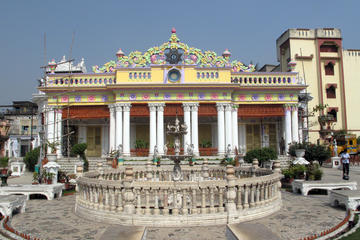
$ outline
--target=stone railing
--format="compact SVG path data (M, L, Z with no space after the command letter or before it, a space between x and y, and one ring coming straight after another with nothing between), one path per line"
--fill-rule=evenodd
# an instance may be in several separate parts
M159 226L176 226L183 225L189 226L234 223L257 218L268 215L280 209L281 204L280 183L280 175L277 169L273 172L269 170L251 167L244 169L227 166L225 171L224 167L211 167L206 165L196 168L184 165L182 172L184 177L183 181L171 181L171 167L158 170L155 166L137 167L129 167L112 170L87 173L78 180L78 190L75 211L80 216L104 222L128 225Z

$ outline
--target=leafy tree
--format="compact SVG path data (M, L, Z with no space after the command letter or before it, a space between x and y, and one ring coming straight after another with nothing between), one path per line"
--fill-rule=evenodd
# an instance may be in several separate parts
M76 144L72 147L71 154L78 155L83 159L84 163L84 171L88 171L89 167L89 163L87 159L85 153L86 148L87 150L87 144L85 143L79 143L77 144Z
M248 151L245 156L244 159L246 162L252 162L254 158L257 158L259 162L259 165L262 165L265 161L274 160L277 158L277 154L275 150L272 148L267 147L263 148L260 148Z
M38 147L26 153L25 157L24 158L24 163L26 164L26 168L31 172L34 172L35 168L36 163L37 164L40 154L40 147Z

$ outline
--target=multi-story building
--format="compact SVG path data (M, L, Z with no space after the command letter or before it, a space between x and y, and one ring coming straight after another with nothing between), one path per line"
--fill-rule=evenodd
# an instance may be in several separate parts
M29 151L36 140L38 134L37 129L38 122L37 121L37 105L29 101L14 101L12 105L7 108L3 113L6 120L10 122L10 126L8 134L9 139L7 140L5 148L6 148L6 155L10 157L23 157Z
M276 41L277 47L277 58L280 63L280 71L284 72L289 71L289 63L294 63L295 67L295 71L299 73L299 77L303 79L308 86L307 91L314 99L308 103L309 113L317 105L327 106L323 113L333 116L335 121L332 127L336 130L345 130L360 135L360 121L358 121L359 115L357 109L357 105L360 101L360 94L357 92L360 88L360 73L358 70L360 67L360 50L347 50L343 49L343 43L340 29L332 28L310 29L301 29L289 29L282 34ZM304 130L305 134L309 130L310 141L315 142L319 137L320 126L317 120L317 114L310 116L307 121L306 117L300 123L300 131ZM307 116L310 115L305 112Z
M231 54L227 49L220 56L211 51L203 51L180 42L174 28L170 39L162 45L150 48L143 53L135 51L126 56L121 49L116 53L116 60L108 62L102 67L95 66L92 73L87 73L84 68L75 73L73 66L63 67L64 71L59 72L57 68L65 63L50 62L47 75L39 89L40 93L34 97L43 114L47 141L66 144L65 138L71 138L75 142L88 142L87 155L101 157L121 145L125 156L134 155L140 144L148 150L148 155L152 156L156 145L160 155L164 154L165 144L170 149L174 140L166 135L167 123L174 120L176 116L187 125L188 130L181 143L185 151L193 143L195 155L224 155L227 151L233 153L236 149L245 151L260 147L268 146L280 151L281 142L289 143L299 141L298 126L298 94L307 87L299 80L297 72L256 72L253 65L247 66L236 60L230 61ZM58 146L58 156L63 155L66 148ZM202 148L211 148L212 152L206 151Z
M1 112L0 117L0 157L2 157L6 156L5 148L5 144L9 137L8 138L8 134L10 126L10 122L6 119L5 119L3 114Z

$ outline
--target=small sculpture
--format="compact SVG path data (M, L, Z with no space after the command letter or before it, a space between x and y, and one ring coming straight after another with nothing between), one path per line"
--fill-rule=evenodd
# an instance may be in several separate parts
M191 156L193 155L194 146L195 145L191 144L189 145L188 145L187 149L187 153L190 157Z
M121 156L123 152L123 146L124 145L120 144L118 146L118 155Z
M164 155L167 155L168 147L167 148L167 144L168 143L164 144L163 151L164 149Z
M232 148L231 150L231 146L232 145L228 144L226 152L227 157L228 156L231 154Z
M155 145L154 148L154 159L157 159L158 155L159 154L157 145Z
M334 157L338 157L338 155L337 148L338 150L337 146L337 142L335 138L333 142L334 146L333 150L334 152Z

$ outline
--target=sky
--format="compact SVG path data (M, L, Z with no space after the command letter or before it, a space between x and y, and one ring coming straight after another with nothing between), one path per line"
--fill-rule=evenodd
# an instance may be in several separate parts
M289 28L315 28L332 27L341 29L343 38L343 47L347 49L360 49L359 17L360 1L355 0L339 1L328 0L274 1L209 0L205 1L199 0L165 1L161 0L143 1L106 1L81 0L73 1L63 0L59 1L31 0L1 0L0 5L0 105L10 104L14 101L31 100L32 94L37 92L37 80L44 74L40 67L52 59L59 61L63 55L69 56L72 45L72 56L77 64L83 56L89 73L94 65L100 66L111 60L115 60L115 53L120 47L126 54L136 50L143 52L151 47L160 45L169 39L172 27L176 28L178 36L182 42L199 49L216 51L219 56L227 47L232 54L231 60L237 59L246 64L252 62L261 66L265 64L278 64L276 58L276 39ZM44 49L44 34L46 34L46 55ZM74 34L74 43L71 45Z

